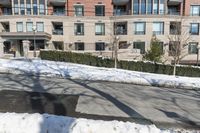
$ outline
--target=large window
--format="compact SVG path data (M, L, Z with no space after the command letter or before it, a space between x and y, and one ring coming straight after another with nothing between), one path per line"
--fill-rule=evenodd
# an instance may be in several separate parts
M147 5L148 3L147 8L147 14L152 14L152 0L148 0L148 1Z
M95 45L95 50L98 51L104 51L105 49L105 43L103 42L96 42Z
M174 21L170 22L170 34L175 35L180 35L181 33L181 22L177 22Z
M26 0L26 13L27 15L31 15L31 0Z
M81 50L84 50L85 48L84 47L84 43L82 42L76 42L75 45L75 50L79 50L77 51Z
M39 13L40 15L44 15L45 13L45 0L39 0Z
M95 8L95 16L105 16L105 6L103 5L96 5Z
M33 30L33 22L28 22L26 23L26 27L27 31L26 29L27 32L32 32Z
M16 23L17 25L17 32L23 32L23 22L18 22Z
M82 23L75 23L74 26L75 30L74 28L75 35L84 35L84 24Z
M19 5L18 0L14 0L14 14L17 15L19 14Z
M139 14L139 0L133 0L133 14Z
M158 14L159 8L158 0L154 0L153 8L153 12L154 14Z
M37 15L38 13L37 0L33 0L33 15Z
M190 14L193 16L200 16L200 5L192 5L190 8Z
M25 9L24 0L20 0L20 11L21 15L25 15Z
M75 12L75 16L84 16L84 6L82 5L75 5L74 8Z
M38 22L36 23L37 29L37 31L40 32L44 32L44 23L42 22Z
M133 47L135 49L140 49L140 53L143 54L145 53L145 42L134 42Z
M141 14L146 14L146 0L141 0Z
M188 53L191 54L197 54L198 48L198 43L197 42L193 42L189 44L188 47Z
M96 23L95 26L95 35L105 35L105 24L103 23Z
M153 22L153 34L156 35L163 35L164 33L164 22Z
M44 40L36 40L36 45L35 43L36 48L35 48L38 52L40 49L45 49L45 45ZM34 40L31 40L31 43L29 49L30 51L34 51L34 44Z
M144 35L146 31L145 32L146 27L146 23L144 22L137 22L133 23L135 24L135 34L138 35Z
M165 0L160 0L159 10L159 14L164 14L164 5L165 7L164 3L165 5Z
M190 33L193 35L199 35L199 23L191 23L190 28Z
M127 22L118 22L114 23L114 34L117 35L127 35Z

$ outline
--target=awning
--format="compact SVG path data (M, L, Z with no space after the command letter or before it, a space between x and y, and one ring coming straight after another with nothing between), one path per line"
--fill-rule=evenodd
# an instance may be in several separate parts
M37 40L49 40L51 39L51 35L45 32L36 32L34 35L34 32L1 32L0 35L0 37L4 38L2 39L15 40L33 40L35 38Z

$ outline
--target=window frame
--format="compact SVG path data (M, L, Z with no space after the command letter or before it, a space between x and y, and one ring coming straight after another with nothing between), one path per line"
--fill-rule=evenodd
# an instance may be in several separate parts
M105 35L105 23L95 23L95 35L102 36L100 35ZM104 30L100 32L97 32L97 27L98 25L101 26L101 30Z
M145 51L146 43L143 41L139 42L141 41L137 42L138 41L134 42L133 43L133 49L140 49L140 54L143 54L141 55L145 54L146 50ZM137 45L141 45L142 44L144 45L144 48L140 47L137 47ZM139 44L140 42L141 44Z
M146 22L134 22L134 26L135 30L134 28L134 34L137 35L145 35L146 33ZM138 25L139 24L143 24L143 31L138 30L137 24Z
M79 36L84 36L85 32L84 34L84 23L74 23L74 35ZM78 26L79 25L81 25L83 31L79 32L77 32Z
M25 32L24 31L23 22L16 22L16 26L17 32ZM22 30L20 31L18 29L18 24L22 24L21 27L22 25Z
M103 4L95 5L95 16L105 16L105 5L102 5ZM97 9L98 7L101 7L101 9L102 10L100 14L97 14ZM104 7L102 8L102 7ZM102 9L103 9L103 10Z
M199 23L194 23L190 23L190 34L193 35L199 35L199 30L200 26L199 28ZM197 29L195 29L195 31L197 30L197 32L193 32L194 31L193 28L195 28L191 25L196 25L197 24Z

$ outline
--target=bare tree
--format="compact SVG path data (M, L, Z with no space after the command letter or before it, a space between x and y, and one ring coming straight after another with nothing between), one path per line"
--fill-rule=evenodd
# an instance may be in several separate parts
M184 51L186 47L186 45L187 47L191 38L191 35L189 30L189 26L185 25L185 23L182 18L179 19L175 21L171 22L170 23L170 35L168 35L169 43L169 57L170 55L173 59L173 67L174 65L173 74L175 77L176 73L176 65L180 63L181 59L183 59L188 53Z

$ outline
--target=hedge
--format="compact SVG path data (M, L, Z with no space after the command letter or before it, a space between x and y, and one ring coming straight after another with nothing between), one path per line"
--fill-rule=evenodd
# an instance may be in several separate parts
M106 67L110 68L114 67L114 60L110 59L104 59L99 57L93 56L90 54L84 54L68 52L58 51L41 51L40 54L41 59L45 60L58 61L75 63L88 65L102 67ZM158 64L141 62L142 61L137 62L133 61L118 61L118 68L123 69L131 70L136 71L147 72L151 73L164 74L172 75L173 73L173 66L169 65ZM199 77L200 77L200 69L189 66L188 67L182 66L178 66L177 68L176 75L180 76Z

